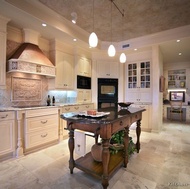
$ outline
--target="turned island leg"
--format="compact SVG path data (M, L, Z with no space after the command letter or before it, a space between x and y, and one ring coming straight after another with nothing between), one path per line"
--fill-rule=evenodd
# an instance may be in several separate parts
M70 173L73 174L73 170L75 165L73 154L74 150L74 131L75 130L71 129L71 124L69 124L69 128L70 126L69 131L69 136L68 145L70 154L69 165Z
M129 128L127 128L129 127L125 128L124 139L124 150L125 148L124 153L124 166L126 169L128 162L128 153L129 139Z
M102 155L102 162L103 170L102 181L102 185L104 189L108 189L107 188L109 184L108 182L109 178L108 173L108 168L110 157L109 146L110 142L109 144L109 139L103 139L102 144L103 148Z
M140 141L141 127L141 120L138 120L137 123L136 131L137 139L136 145L137 153L139 153L140 147Z

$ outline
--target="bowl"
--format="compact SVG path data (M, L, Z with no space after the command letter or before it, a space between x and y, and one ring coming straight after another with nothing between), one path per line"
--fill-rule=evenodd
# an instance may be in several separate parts
M127 108L128 107L132 104L134 103L130 102L119 102L118 105L123 108Z

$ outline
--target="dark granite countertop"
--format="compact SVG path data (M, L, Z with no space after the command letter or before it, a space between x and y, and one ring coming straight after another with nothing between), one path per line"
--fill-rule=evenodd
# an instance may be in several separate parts
M131 116L138 112L142 112L146 110L142 108L138 108L130 107L128 109L114 108L105 108L99 109L96 111L101 112L109 112L109 114L101 117L82 116L81 117L80 112L64 113L60 115L61 118L68 121L74 122L78 122L86 124L104 124L113 122L116 120L121 119L124 117Z

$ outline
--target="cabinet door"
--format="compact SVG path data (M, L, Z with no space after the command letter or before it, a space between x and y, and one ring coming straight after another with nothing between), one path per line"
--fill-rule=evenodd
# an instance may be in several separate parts
M5 67L6 59L6 33L1 33L0 31L0 44L1 42L0 49L0 88L3 88L6 84L6 71Z
M98 77L103 78L118 78L119 74L119 66L118 62L112 62L102 61L98 61L97 64L97 71Z
M143 61L141 62L128 64L127 67L127 87L129 90L138 89L150 89L151 85L151 75L150 62L148 61Z
M61 52L57 52L56 55L56 72L55 87L59 89L73 89L74 87L74 57L71 55Z
M190 122L190 107L186 107L186 121L189 122Z
M152 101L151 92L148 91L147 93L146 91L144 92L139 89L135 91L131 91L127 92L126 97L126 101L129 102L150 102Z
M82 57L78 59L77 66L77 74L80 75L84 76L91 77L91 60L90 60L86 58L84 58Z
M190 93L190 68L186 69L186 83L187 93Z
M87 102L91 102L91 90L77 90L77 102L82 103Z
M139 86L138 81L138 77L139 73L138 75L137 63L131 63L133 64L128 64L127 73L127 87L130 91L135 89L136 90Z
M135 91L129 91L131 92L127 92L126 97L126 102L139 102L140 100L139 93Z
M0 155L3 155L14 151L14 120L8 120L6 121L1 121L0 124Z

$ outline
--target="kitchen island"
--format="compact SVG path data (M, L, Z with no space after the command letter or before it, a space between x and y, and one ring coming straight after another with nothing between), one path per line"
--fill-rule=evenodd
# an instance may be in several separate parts
M74 112L76 113L69 113L61 114L61 118L67 121L67 128L69 131L69 139L68 143L70 154L69 165L70 173L73 174L73 169L75 167L87 173L97 177L101 179L103 188L106 189L109 184L109 180L114 173L122 166L127 168L128 158L128 154L129 132L129 128L133 122L137 122L136 133L137 137L136 144L137 153L140 149L140 140L142 112L146 109L135 108L129 107L128 109L110 108L106 108L98 109L98 112L102 112L106 113L109 112L109 114L101 117L81 116L80 113ZM94 160L90 152L83 157L81 157L74 161L74 154L73 156L74 148L74 130L77 129L88 132L94 133L96 143L99 136L102 141L102 148L103 146L102 155L102 162L98 162ZM124 141L124 150L112 155L109 150L110 142L112 135L121 130L125 130Z

